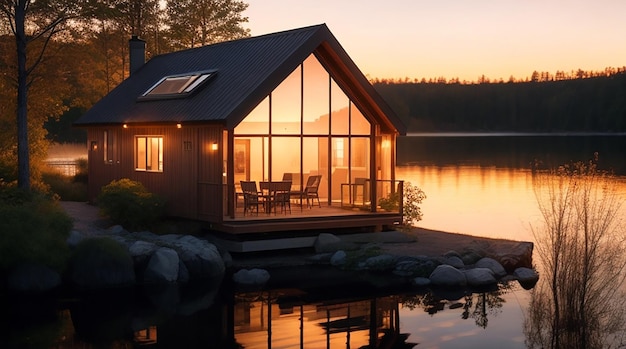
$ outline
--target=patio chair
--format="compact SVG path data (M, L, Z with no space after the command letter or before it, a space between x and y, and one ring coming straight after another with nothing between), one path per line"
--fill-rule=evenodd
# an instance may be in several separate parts
M276 212L276 208L280 206L281 212L287 213L287 208L291 214L290 200L291 196L291 191L292 181L281 181L279 182L271 182L272 187L270 190L272 197L271 205L273 206L275 214Z
M318 191L321 180L322 175L313 175L308 178L306 186L304 190L304 195L307 201L307 207L312 207L313 201L315 198L318 203L318 207L322 207L319 198Z
M362 206L364 206L368 198L368 190L367 183L369 179L368 178L356 177L354 183L352 187L352 204L357 205L358 202ZM360 200L356 199L360 197Z
M259 194L255 181L240 181L241 188L243 193L244 201L244 217L247 212L252 212L253 209L255 209L258 216L259 210L259 206L263 206L263 203Z

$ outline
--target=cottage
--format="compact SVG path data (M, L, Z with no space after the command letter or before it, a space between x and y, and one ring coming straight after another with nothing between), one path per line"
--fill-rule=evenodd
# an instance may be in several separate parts
M144 42L136 38L130 40L131 76L98 102L74 124L88 131L89 161L89 199L94 200L103 186L114 180L126 178L142 182L148 189L166 197L168 215L207 222L213 230L234 234L256 232L298 231L329 228L378 229L402 221L402 205L397 193L402 191L402 182L395 178L395 153L396 137L406 132L404 126L359 70L326 26L322 24L303 28L227 42L156 56L144 64ZM280 197L271 191L273 182L290 182L289 190ZM254 184L258 195L243 192L242 183L246 186ZM380 205L382 199L396 198L398 205Z

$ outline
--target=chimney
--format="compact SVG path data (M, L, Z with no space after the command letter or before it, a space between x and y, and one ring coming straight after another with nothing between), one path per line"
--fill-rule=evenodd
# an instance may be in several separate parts
M130 70L130 75L134 74L145 62L145 40L139 39L137 35L133 35L129 41Z

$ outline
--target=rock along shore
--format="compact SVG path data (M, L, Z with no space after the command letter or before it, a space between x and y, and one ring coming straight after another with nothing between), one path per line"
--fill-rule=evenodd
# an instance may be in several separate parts
M87 240L104 239L109 243L114 242L117 247L97 249L71 260L68 273L63 277L41 266L27 266L15 270L9 277L8 288L18 292L38 292L56 288L65 280L80 289L98 289L143 284L161 284L184 283L200 280L220 280L225 275L237 285L244 287L261 287L271 281L273 273L285 275L284 269L298 270L313 267L320 273L332 275L335 270L354 274L373 273L413 287L444 287L449 288L489 286L503 280L518 280L524 288L533 287L539 276L532 268L533 243L489 239L416 228L409 232L392 231L377 233L345 235L320 234L311 250L286 251L237 255L233 256L219 248L219 242L186 234L157 235L150 232L128 232L120 226L102 227L106 223L97 216L97 208L83 203L61 203L74 220L74 228L68 240L69 247L76 249ZM299 273L289 272L295 279ZM95 245L106 245L102 240Z

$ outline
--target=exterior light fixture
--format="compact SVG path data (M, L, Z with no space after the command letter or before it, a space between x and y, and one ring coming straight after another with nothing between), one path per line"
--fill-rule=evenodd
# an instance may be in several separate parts
M182 124L181 123L177 123L176 126L178 129L182 128Z
M219 143L215 142L211 144L211 150L215 151L218 150L218 144Z
M127 130L128 126L127 124L123 124L122 126L125 130L126 128Z
M91 150L93 151L97 151L98 147L98 145L97 141L91 141Z

